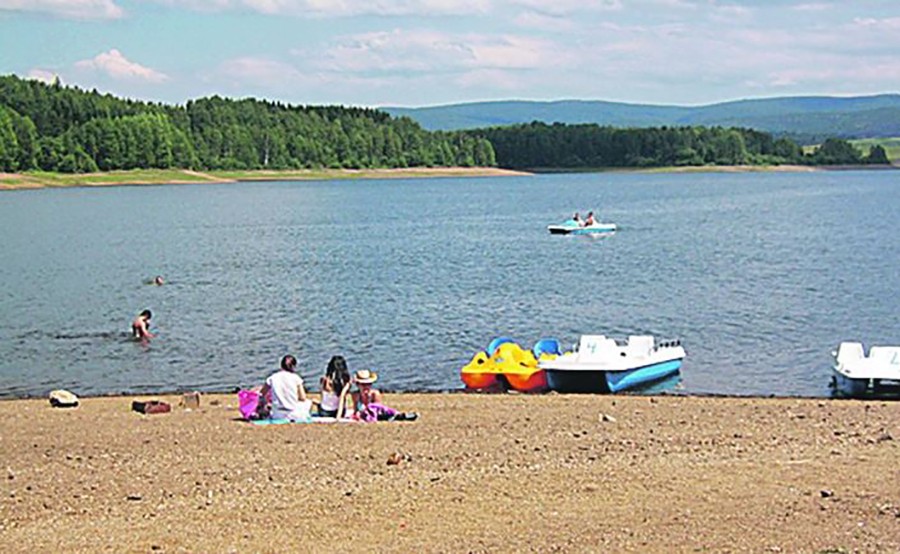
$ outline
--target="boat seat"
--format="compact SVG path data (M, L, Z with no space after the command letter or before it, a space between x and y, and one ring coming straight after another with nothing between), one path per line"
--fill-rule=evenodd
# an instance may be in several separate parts
M643 336L629 336L628 341L628 346L627 348L630 354L636 356L648 356L652 352L654 345L654 336L641 335Z
M534 344L532 351L536 359L540 359L541 354L552 354L561 355L561 347L558 340L554 338L542 338Z
M583 361L602 360L608 358L620 349L615 341L603 335L583 335L580 340L578 350L578 360Z
M839 364L844 364L865 358L865 352L862 344L858 342L842 342L839 346L836 358Z
M488 356L493 356L496 351L500 345L507 343L514 343L513 339L506 337L497 337L492 340L487 347L486 352Z
M875 362L883 364L893 364L895 365L900 364L900 348L894 347L873 346L870 348L869 359Z

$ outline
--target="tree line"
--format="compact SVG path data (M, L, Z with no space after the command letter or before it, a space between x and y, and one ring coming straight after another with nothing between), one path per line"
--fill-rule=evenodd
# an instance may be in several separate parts
M463 132L427 132L409 118L393 118L378 110L338 106L293 106L255 99L233 100L213 96L178 106L122 99L92 91L3 75L0 79L0 171L46 170L62 172L86 172L146 168L237 169L373 168L436 166L496 166L494 151L487 139Z
M798 144L787 138L776 138L768 133L742 128L696 127L617 128L592 124L568 125L533 122L528 124L480 129L474 133L490 141L501 166L518 169L565 168L617 168L722 165L805 164L816 165L889 164L884 148L874 145L866 156L846 140L829 139L808 154Z
M94 91L7 76L0 76L0 172L39 170L71 173L144 168L181 168L207 170L331 168L382 168L448 166L496 166L520 169L545 169L760 164L797 164L832 165L889 163L883 148L876 145L865 155L847 141L831 138L808 154L792 140L751 129L710 127L617 128L592 124L571 125L539 123L450 132L428 132L408 117L393 118L380 110L338 106L296 106L253 99L233 100L215 96L187 102L182 106L122 99Z

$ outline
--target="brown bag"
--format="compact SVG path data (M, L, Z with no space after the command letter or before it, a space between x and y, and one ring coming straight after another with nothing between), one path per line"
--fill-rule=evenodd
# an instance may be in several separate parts
M151 400L147 401L132 401L132 410L144 414L154 414L167 413L171 411L171 406L165 402L157 400Z

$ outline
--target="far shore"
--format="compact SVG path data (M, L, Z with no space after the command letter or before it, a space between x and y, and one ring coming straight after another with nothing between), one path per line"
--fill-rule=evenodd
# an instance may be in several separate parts
M206 184L257 181L370 179L460 177L518 176L531 174L527 172L490 167L417 167L411 168L357 169L263 170L208 171L204 172L181 169L155 169L101 172L81 174L68 174L49 172L0 173L0 190L34 189L42 188L177 184Z
M676 166L641 168L536 168L526 170L516 170L493 167L431 167L364 169L251 170L215 171L204 172L182 169L162 169L128 170L79 174L68 174L52 172L0 173L0 190L15 190L49 188L137 185L184 184L203 184L264 181L431 178L450 177L496 177L559 173L729 173L752 172L808 172L846 170L881 170L900 169L898 165L858 166L751 165L732 165L728 166Z

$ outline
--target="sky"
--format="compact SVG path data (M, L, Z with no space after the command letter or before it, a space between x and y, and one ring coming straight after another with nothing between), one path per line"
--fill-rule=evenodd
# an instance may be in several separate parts
M672 105L697 105L747 98L806 95L861 95L897 92L900 87L900 3L896 0L209 0L0 0L0 73L49 80L137 99L179 103L207 95L266 98L296 104L415 107L489 100L539 100L584 99Z

